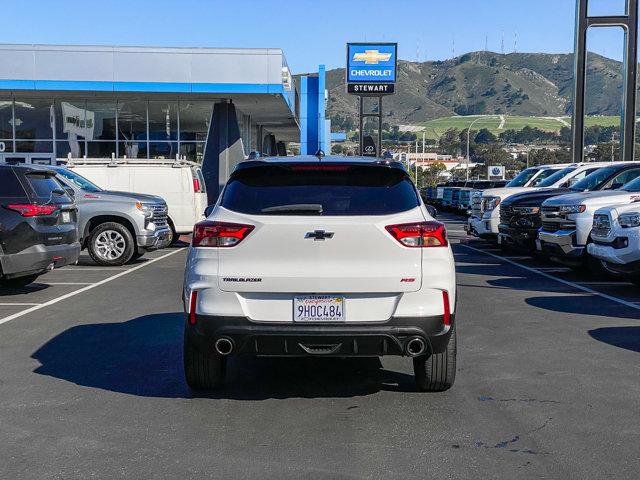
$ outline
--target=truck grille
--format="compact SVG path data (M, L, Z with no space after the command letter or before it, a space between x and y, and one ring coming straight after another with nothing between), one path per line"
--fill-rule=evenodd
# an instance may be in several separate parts
M508 206L501 205L499 208L500 208L500 223L506 225L510 225L511 222L515 214L512 208Z
M551 206L542 206L542 230L546 232L554 233L561 230L576 230L576 225L575 221L567 219L565 215L559 213L560 209L559 207Z
M609 216L605 214L596 214L594 218L592 230L592 235L600 237L608 237L611 231L611 222Z
M168 225L168 208L166 204L154 204L149 206L153 210L153 215L152 220L156 227L164 227Z
M482 197L482 191L475 191L471 193L471 215L477 217L481 217L482 213L481 209Z

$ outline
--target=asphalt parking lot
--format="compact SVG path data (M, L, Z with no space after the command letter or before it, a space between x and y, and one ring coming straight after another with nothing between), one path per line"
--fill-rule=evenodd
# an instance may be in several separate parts
M155 253L121 269L96 267L84 256L79 265L53 271L25 290L1 292L0 310L0 478L274 478L560 478L565 479L638 478L640 446L640 288L620 281L594 281L571 271L501 251L490 244L465 237L461 217L445 216L456 254L459 291L458 307L459 349L458 376L454 389L442 394L425 394L415 391L410 360L399 358L351 360L303 359L231 359L227 386L215 394L195 398L187 389L182 376L182 322L180 294L185 256L184 245Z

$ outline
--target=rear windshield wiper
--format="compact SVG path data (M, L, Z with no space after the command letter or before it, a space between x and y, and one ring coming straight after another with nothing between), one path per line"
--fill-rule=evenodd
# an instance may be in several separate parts
M308 213L323 214L323 206L319 204L292 204L290 205L284 205L269 207L262 209L260 213L298 213L296 214Z

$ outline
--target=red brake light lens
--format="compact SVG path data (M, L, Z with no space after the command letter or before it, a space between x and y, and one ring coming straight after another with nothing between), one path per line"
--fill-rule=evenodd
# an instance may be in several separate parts
M192 291L190 296L189 315L188 320L189 318L189 324L194 325L196 325L197 321L196 313L197 291L193 290L195 291Z
M448 242L447 238L445 225L439 222L433 221L422 222L387 226L386 229L396 240L406 247L415 248L444 247L448 246Z
M443 293L444 313L444 317L443 322L445 326L450 326L451 324L451 317L450 308L449 295L447 291L446 290L441 293Z
M194 193L200 193L201 191L200 182L198 178L193 178L193 183Z
M58 209L58 205L46 205L24 204L9 204L4 207L17 212L24 217L46 216L54 213Z
M198 222L194 227L192 245L194 247L232 247L237 245L255 229L254 225L249 225L228 223L208 221Z

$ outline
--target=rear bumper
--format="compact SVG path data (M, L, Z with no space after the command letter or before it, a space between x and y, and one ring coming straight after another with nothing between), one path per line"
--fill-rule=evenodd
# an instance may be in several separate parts
M412 338L419 337L425 341L429 352L438 353L445 351L451 335L451 326L444 326L442 316L415 318L394 318L383 324L329 324L319 325L282 323L264 324L257 324L243 317L223 317L198 315L196 325L191 325L186 321L185 335L196 348L202 351L214 352L214 343L221 338L228 338L234 343L232 355L269 356L324 356L347 357L370 357L390 355L404 356L407 342ZM452 314L452 326L455 320Z
M2 267L3 275L9 278L14 278L29 275L42 273L52 266L57 268L77 262L80 252L81 247L79 242L76 243L51 246L37 245L26 249L19 253L0 256L0 263Z

